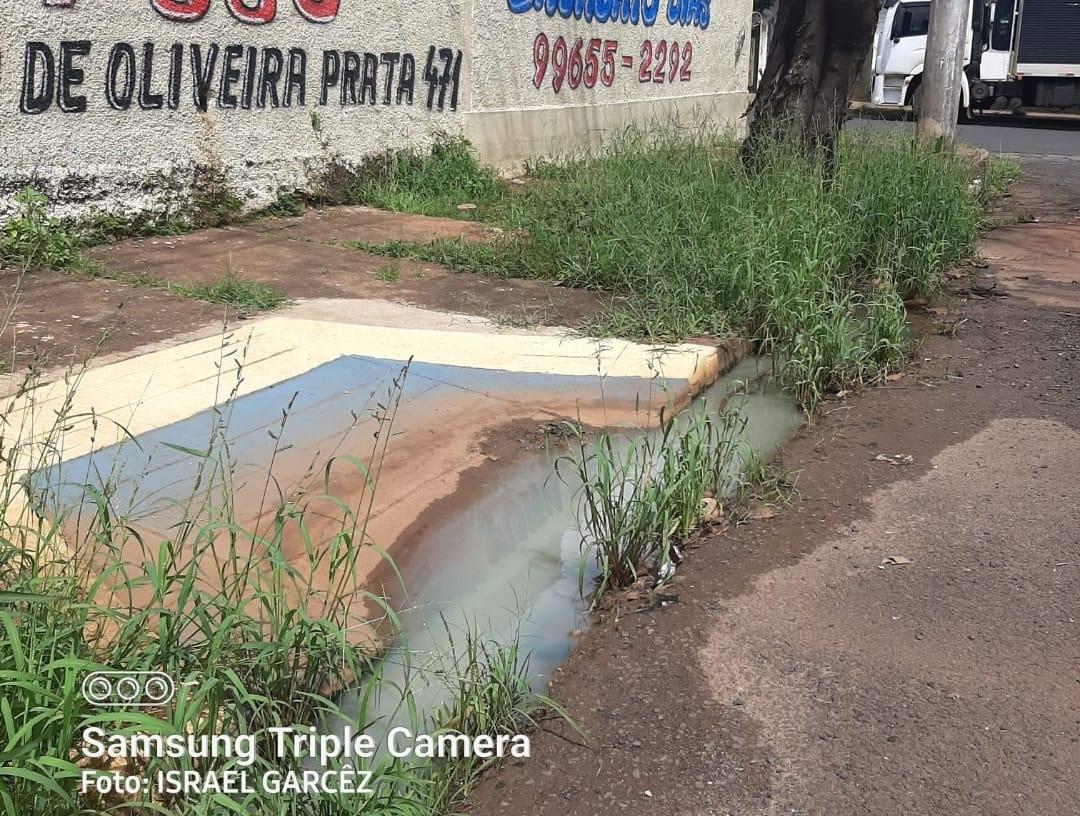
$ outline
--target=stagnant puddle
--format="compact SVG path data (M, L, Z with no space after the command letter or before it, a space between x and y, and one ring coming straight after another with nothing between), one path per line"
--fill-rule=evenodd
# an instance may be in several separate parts
M517 641L527 658L533 690L544 691L555 668L568 657L575 638L586 626L586 605L579 588L583 577L587 592L597 573L592 558L583 562L575 496L580 485L572 481L570 469L555 470L556 460L568 452L565 443L554 441L543 451L522 452L512 463L494 470L488 480L469 494L467 503L448 509L435 508L435 518L417 525L420 529L399 564L409 592L401 616L404 631L383 659L380 692L373 698L354 692L341 703L349 721L361 720L372 733L410 723L410 714L398 689L409 688L414 709L425 713L447 699L447 674L454 674L450 652L462 649L468 632L505 645ZM793 434L804 415L771 383L767 361L748 357L694 400L712 410L724 404L737 407L745 420L740 439L764 460Z
M572 375L478 368L347 354L266 388L232 398L184 419L69 459L35 472L28 480L35 507L42 515L63 520L64 536L74 550L83 547L101 517L99 504L108 503L109 517L136 532L120 541L119 559L137 569L151 557L143 542L177 538L179 528L232 525L248 533L228 558L258 562L263 556L254 540L273 526L278 509L300 496L327 495L332 501L309 500L303 534L295 524L286 526L280 544L281 557L317 592L339 586L325 559L311 567L307 542L327 542L341 531L342 506L362 520L362 537L389 552L392 559L408 558L405 534L426 506L455 494L460 476L487 460L476 449L476 434L496 422L541 422L576 415L590 425L644 425L671 399L666 388L686 394L688 381L621 376ZM357 548L356 578L398 604L397 580L374 548ZM217 551L199 554L202 576L211 590L219 583ZM384 631L357 634L357 640L380 640ZM227 396L231 383L221 382L218 389Z
M393 598L403 626L383 656L380 694L372 699L351 691L341 701L345 713L373 732L412 722L399 690L408 687L410 706L422 716L447 698L446 654L463 646L468 631L484 641L517 642L528 659L533 688L545 689L554 668L570 654L575 632L585 626L580 580L590 586L595 565L582 561L571 468L555 476L555 462L568 448L555 434L541 451L512 446L506 461L493 462L476 449L476 428L492 429L493 417L508 427L534 427L575 416L590 427L611 426L637 434L671 398L658 380L502 372L415 363L409 369L378 486L379 504L373 511L367 534L390 551L408 591ZM363 456L361 442L391 430L382 417L392 412L387 386L401 376L401 362L350 355L228 403L224 412L214 409L35 473L29 483L40 509L54 516L93 517L86 486L108 493L119 514L141 531L168 536L200 468L196 454L220 428L233 470L232 499L238 524L257 527L264 515L270 462L276 485L298 484L318 471L317 463L341 451ZM758 456L765 459L792 434L803 415L769 383L767 361L747 358L695 399L715 409L723 403L740 407L746 423L741 437ZM355 478L337 478L330 490L351 505L366 488ZM374 555L360 567L376 575L381 560ZM342 446L343 433L351 427L351 441ZM131 553L130 563L143 564L140 554Z

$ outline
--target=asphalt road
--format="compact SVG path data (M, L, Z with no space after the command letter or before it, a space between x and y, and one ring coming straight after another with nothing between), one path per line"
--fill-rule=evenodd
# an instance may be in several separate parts
M1059 156L1080 157L1080 118L1046 119L1039 117L1016 117L985 114L981 120L968 124L961 124L959 130L960 139L968 144L986 149L992 152L1023 156ZM865 111L860 118L851 120L849 126L857 128L914 130L914 122L882 117Z

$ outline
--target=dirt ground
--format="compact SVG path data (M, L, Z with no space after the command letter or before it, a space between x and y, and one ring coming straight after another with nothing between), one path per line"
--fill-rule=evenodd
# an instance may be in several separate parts
M481 241L495 236L473 223L441 218L381 212L363 206L311 210L297 218L270 218L250 225L203 230L185 236L127 241L92 251L91 258L114 271L129 275L151 274L175 283L208 284L228 274L268 284L291 298L384 299L435 310L460 313L525 324L576 326L596 310L600 299L595 293L561 287L540 281L509 279L494 281L490 276L454 272L436 264L389 258L344 245L352 240L374 245L396 240L419 241L447 238Z
M313 209L295 218L268 218L251 224L203 230L186 235L127 240L88 251L88 258L111 272L130 277L146 275L179 284L207 284L228 274L269 284L292 300L388 301L459 314L478 316L509 325L577 326L598 313L605 301L598 293L531 280L501 279L455 272L435 264L392 259L340 245L345 242L418 241L451 238L486 240L495 237L491 230L470 222L383 212L360 206ZM22 276L17 270L0 269L0 306L5 316L3 370L70 366L101 355L124 356L138 348L193 333L214 332L247 316L219 304L207 303L157 289L72 273L44 271Z
M176 337L201 326L222 325L227 316L223 306L189 299L157 290L104 280L94 280L71 273L43 271L24 276L15 270L0 269L0 306L8 318L4 324L3 349L5 371L73 366L98 355L125 354L137 348Z
M586 740L553 720L533 740L533 759L508 765L484 781L474 799L474 814L585 816L604 814L1039 815L1080 813L1080 480L1080 314L1075 297L1080 284L1080 161L1032 160L1006 208L1038 220L989 237L995 260L967 284L983 296L962 297L966 321L955 339L930 334L906 377L845 401L833 401L783 453L783 467L798 473L799 498L776 517L722 530L700 540L673 580L680 603L640 614L625 603L606 614L559 673L552 690L588 736Z

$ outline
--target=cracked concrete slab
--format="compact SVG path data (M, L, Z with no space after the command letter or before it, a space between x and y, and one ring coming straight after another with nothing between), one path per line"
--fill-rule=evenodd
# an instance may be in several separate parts
M993 265L996 277L1005 292L1041 305L1080 309L1080 224L1054 223L1026 223L995 230L980 243L980 255Z

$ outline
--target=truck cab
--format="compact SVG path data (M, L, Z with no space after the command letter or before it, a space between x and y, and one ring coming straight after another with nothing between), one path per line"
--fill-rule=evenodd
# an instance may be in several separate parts
M875 104L885 106L917 105L918 89L922 76L931 5L928 0L886 0L880 15L874 38L871 101ZM986 3L976 0L969 6L969 19L964 46L965 65L960 104L965 111L978 101L986 89L976 83L988 80L1003 81L1007 79L1010 65L1011 39L1015 0Z
M1080 2L1072 0L973 0L969 7L969 19L964 46L965 63L960 102L961 113L988 107L1017 110L1021 108L1080 105ZM922 75L930 13L929 0L886 0L879 17L872 54L870 101L879 106L918 106L918 91Z

